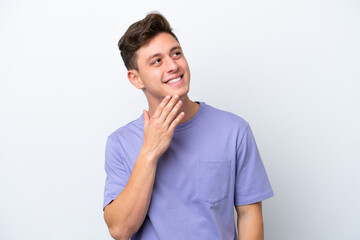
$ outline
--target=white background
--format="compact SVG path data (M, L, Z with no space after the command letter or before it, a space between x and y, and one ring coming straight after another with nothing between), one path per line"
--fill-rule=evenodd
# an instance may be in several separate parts
M143 18L150 11L157 10L168 18L182 45L192 72L190 98L240 115L250 123L276 196L264 202L265 239L283 240L360 239L359 176L360 144L360 0L319 0L185 1L96 1L74 0L52 1L39 0L27 1L0 0L0 240L31 239L110 239L102 214L102 201L105 176L103 168L106 137L117 128L140 116L142 109L147 109L146 100L142 92L129 83L116 43L130 24Z

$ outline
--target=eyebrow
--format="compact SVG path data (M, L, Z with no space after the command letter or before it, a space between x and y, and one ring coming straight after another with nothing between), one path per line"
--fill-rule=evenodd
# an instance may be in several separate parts
M177 49L182 50L180 46L178 45L173 47L172 47L170 51L171 52Z
M147 61L149 61L153 58L161 56L161 54L159 53L155 53L157 54L154 54L147 58ZM173 47L170 49L170 53L171 52L178 49L181 50L182 50L180 46L178 45Z

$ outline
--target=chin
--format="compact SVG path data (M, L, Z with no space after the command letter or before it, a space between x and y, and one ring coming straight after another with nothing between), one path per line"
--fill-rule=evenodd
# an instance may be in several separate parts
M177 96L182 97L188 94L189 90L189 88L185 88L187 89L180 89L176 91L177 90L169 92L169 95L173 96L175 95L179 95Z

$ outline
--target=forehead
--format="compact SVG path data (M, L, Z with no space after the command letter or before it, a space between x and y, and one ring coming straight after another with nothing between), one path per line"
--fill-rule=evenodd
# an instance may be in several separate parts
M167 54L175 47L180 47L180 45L176 39L171 35L168 33L159 33L159 34L152 38L149 42L138 49L136 53L139 60L141 59L145 59L152 56L152 55L159 54Z

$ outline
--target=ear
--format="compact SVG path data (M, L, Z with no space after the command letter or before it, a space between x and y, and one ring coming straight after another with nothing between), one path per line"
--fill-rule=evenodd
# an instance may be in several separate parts
M139 76L139 75L138 71L137 71L133 69L132 70L128 70L127 77L128 75L128 78L132 85L133 85L137 88L139 89L143 89L144 87L144 85Z

